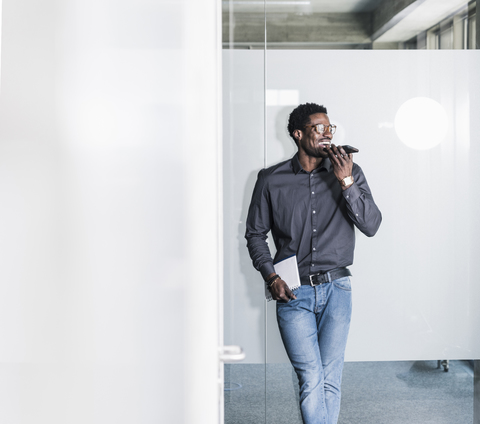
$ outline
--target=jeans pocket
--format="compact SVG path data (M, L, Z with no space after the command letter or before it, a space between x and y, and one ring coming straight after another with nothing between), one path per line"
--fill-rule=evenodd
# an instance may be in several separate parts
M290 304L293 301L298 299L289 299L288 301L280 300L276 300L277 304L282 305ZM298 287L291 291L297 297L298 297L300 289L302 286Z
M343 277L335 280L333 281L332 282L333 285L338 288L347 291L351 291L351 277L346 276L348 277Z

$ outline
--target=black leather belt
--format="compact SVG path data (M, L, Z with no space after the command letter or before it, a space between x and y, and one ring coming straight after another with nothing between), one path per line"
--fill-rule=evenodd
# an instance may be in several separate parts
M316 286L325 283L330 282L336 279L352 275L349 269L345 267L341 268L337 268L327 272L323 272L303 277L301 277L301 285L305 285Z

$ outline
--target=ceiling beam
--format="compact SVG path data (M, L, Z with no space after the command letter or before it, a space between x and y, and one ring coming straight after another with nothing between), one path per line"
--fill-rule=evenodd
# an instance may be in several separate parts
M416 0L408 5L392 18L386 21L381 27L377 28L375 22L376 11L374 14L374 32L371 39L375 42L404 42L416 36L447 19L451 19L462 10L467 10L468 4L468 0ZM389 2L393 4L395 0L386 0L382 7ZM377 25L382 23L377 21Z
M372 40L374 41L386 32L395 26L426 0L384 0L373 13L372 22Z
M266 20L268 43L325 43L352 44L371 43L370 36L372 29L371 13L317 13L307 14L285 13L267 13ZM263 43L265 38L265 18L263 14L255 13L238 13L230 14L227 12L223 14L223 43Z

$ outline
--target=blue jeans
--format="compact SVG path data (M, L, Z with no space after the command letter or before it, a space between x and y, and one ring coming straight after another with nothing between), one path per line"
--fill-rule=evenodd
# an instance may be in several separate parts
M350 323L352 305L351 296L351 277L343 277L328 283L322 284L315 287L303 285L294 291L297 298L288 302L277 301L277 320L282 338L286 351L299 379L301 413L305 424L337 424L340 406L341 382L344 360L344 354Z

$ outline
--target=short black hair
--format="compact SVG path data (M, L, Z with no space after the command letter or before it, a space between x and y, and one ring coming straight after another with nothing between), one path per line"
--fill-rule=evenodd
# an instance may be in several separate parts
M322 113L327 114L327 109L323 105L319 105L314 103L305 103L298 106L292 111L289 117L288 126L288 131L293 140L297 143L293 133L297 129L304 130L306 125L310 122L310 115L318 113Z

